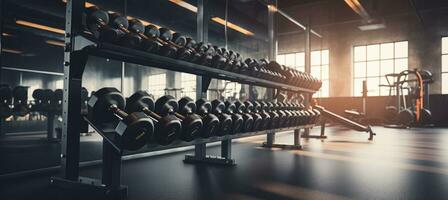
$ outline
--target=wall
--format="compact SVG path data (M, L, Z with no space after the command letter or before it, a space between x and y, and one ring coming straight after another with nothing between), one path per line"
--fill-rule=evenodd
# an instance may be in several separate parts
M362 32L356 27L361 24L360 19L343 1L321 1L309 4L289 7L284 9L295 18L305 22L309 21L314 29L324 36L322 41L313 36L312 42L312 49L319 49L321 48L330 50L330 96L335 97L352 96L352 49L354 45L360 45L398 41L409 40L409 68L422 68L430 70L433 73L435 81L431 86L431 94L439 94L441 91L440 70L441 72L441 37L448 32L447 9L442 8L421 10L420 13L424 19L422 24L418 19L415 12L410 6L408 1L400 0L394 1L378 0L376 6L376 16L382 16L386 23L387 28L382 30ZM283 53L304 51L304 33L292 24L281 18L279 24L279 53Z

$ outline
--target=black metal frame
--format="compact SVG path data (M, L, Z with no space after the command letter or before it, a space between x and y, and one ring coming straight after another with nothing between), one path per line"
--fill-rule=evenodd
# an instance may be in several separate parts
M316 91L243 75L236 73L204 66L123 47L99 42L89 35L84 33L82 17L84 9L85 0L68 0L66 7L66 23L64 67L64 89L62 114L63 118L63 128L61 140L62 145L61 152L62 178L51 177L51 184L55 187L75 192L79 195L83 191L96 192L104 196L108 199L122 199L127 197L127 188L121 185L121 158L124 152L114 137L116 135L112 127L99 127L92 123L88 117L81 118L81 101L80 96L82 84L82 77L87 60L91 56L101 57L126 62L199 75L202 77L197 84L200 89L197 93L197 97L204 97L207 91L212 78L215 78L286 91L311 94ZM307 125L285 129L280 129L223 136L204 139L197 139L191 142L177 141L168 146L148 145L146 151L156 151L178 147L195 145L195 154L186 156L184 162L189 163L206 163L228 165L234 165L235 161L231 157L231 143L233 139L258 135L279 131L307 129L313 125ZM103 156L102 181L79 177L80 127L81 120L87 121L103 138ZM198 40L206 42L208 38L207 34L208 18L206 6L208 0L198 0L198 15L197 20ZM221 141L221 156L206 156L206 143L216 142ZM298 136L294 141L299 141Z

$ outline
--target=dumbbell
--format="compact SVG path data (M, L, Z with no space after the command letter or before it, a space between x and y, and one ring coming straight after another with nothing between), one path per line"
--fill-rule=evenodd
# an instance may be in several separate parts
M56 89L53 93L51 100L51 110L52 110L59 114L62 110L63 92L63 90L61 89Z
M53 97L54 93L52 90L48 89L36 89L33 93L32 95L33 97L36 101L33 110L37 111L46 112L50 110L51 108L51 101Z
M137 150L139 149L149 142L154 132L154 126L153 121L141 112L133 112L129 114L123 110L127 106L124 96L115 88L102 88L94 93L88 101L88 106L90 118L96 123L102 124L103 123L110 123L118 120L118 124L115 129L123 149L132 150Z
M230 134L232 131L232 117L224 112L225 108L225 103L217 99L216 99L211 102L212 106L212 113L216 115L219 119L220 123L220 127L218 132L217 133L218 136L222 136Z
M273 129L277 128L279 121L279 116L276 112L272 111L268 103L264 101L263 100L260 104L263 111L264 112L269 115L271 119L267 126L268 129Z
M249 101L245 101L244 103L246 107L245 113L246 112L252 115L253 119L254 120L252 129L253 131L257 131L260 130L261 125L263 121L261 115L256 112L255 109L254 105Z
M162 44L160 42L153 38L149 37L145 34L146 29L142 22L139 20L134 18L134 19L127 20L129 25L128 30L131 32L138 35L142 40L140 44L139 49L152 53L158 53L161 48L162 48Z
M242 127L243 129L244 122L243 117L239 114L236 112L236 108L235 104L229 101L226 101L225 104L225 113L231 116L232 118L233 125L232 126L232 133L235 134L241 132Z
M277 104L273 102L269 102L268 105L270 106L271 110L277 114L279 118L276 128L281 128L285 127L288 119L286 113L281 110L277 105Z
M154 139L158 144L163 145L167 145L171 143L180 137L182 129L182 125L179 119L173 115L169 114L162 115L153 111L155 111L155 103L148 93L144 91L138 91L127 99L127 103L126 110L129 112L142 112L152 119L156 124L154 135Z
M28 87L22 86L16 86L13 90L13 101L14 99L13 107L13 111L14 115L23 116L27 115L29 113L28 98Z
M93 7L86 8L85 12L86 12L86 27L95 37L101 41L114 43L118 42L121 37L124 33L116 29L112 28L108 25L109 21L109 15L106 11L102 10L95 6L91 6Z
M131 48L138 49L142 49L142 44L144 40L140 35L139 33L132 31L129 30L129 21L123 16L118 13L114 12L115 13L109 13L109 26L116 30L119 34L120 35L119 40L117 43L126 47Z
M89 99L89 94L88 90L84 87L82 87L81 92L81 114L87 114L87 103Z
M271 122L271 118L269 114L263 109L262 104L258 101L253 101L252 104L253 102L255 112L259 114L261 116L262 120L259 130L265 130L269 129L269 125Z
M177 50L176 58L183 60L190 61L190 63L193 59L195 55L195 53L192 47L190 47L192 42L193 42L191 38L188 41L186 37L179 33L178 32L172 33L172 31L166 28L159 28L160 34L159 38L167 44L174 47L178 49Z
M252 115L246 112L246 107L244 103L238 100L234 102L236 109L236 113L241 115L243 118L243 123L244 123L241 131L244 132L250 132L253 130L254 120Z
M200 135L203 138L207 138L216 135L216 134L219 130L220 122L217 116L209 112L212 110L212 106L210 102L205 99L200 99L196 101L196 114L200 115L204 124L203 129Z
M185 141L191 141L199 136L201 132L203 126L203 122L200 116L194 113L196 109L196 105L194 101L189 97L185 97L176 102L175 98L169 95L165 95L160 98L156 101L156 111L163 113L172 113L181 120L183 129L180 138Z
M0 119L5 119L11 116L12 116L13 112L12 105L11 106L12 100L12 91L10 87L6 85L0 85Z
M277 102L277 104L280 110L282 110L287 116L287 121L286 121L284 126L287 127L295 126L294 125L296 119L296 115L288 109L285 103L281 102Z

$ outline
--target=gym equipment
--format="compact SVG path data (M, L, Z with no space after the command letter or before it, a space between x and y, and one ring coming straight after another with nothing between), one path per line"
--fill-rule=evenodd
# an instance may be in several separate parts
M279 122L279 117L277 113L272 111L271 110L271 109L267 102L263 101L259 104L261 104L262 112L268 115L270 118L269 122L266 125L266 129L273 129L277 127Z
M245 101L244 104L246 109L244 110L243 111L251 115L252 115L254 121L253 124L252 131L256 131L260 130L261 124L263 121L261 115L256 112L255 111L254 105L249 101Z
M142 40L139 50L140 49L149 52L153 53L157 53L161 49L162 45L160 42L152 38L146 36L145 33L146 29L142 22L140 20L133 18L135 19L130 19L128 22L129 25L128 30L136 34L143 39Z
M155 142L161 145L167 145L179 138L182 133L182 125L180 120L172 114L168 113L161 115L161 113L156 113L156 106L154 101L147 92L143 91L137 91L127 99L127 103L126 110L129 112L141 112L152 119L155 123L155 127L154 138Z
M7 85L0 85L0 120L2 120L12 116L13 114L12 104L12 100L13 96L12 97L12 92L11 88Z
M253 130L253 126L254 122L253 116L248 113L246 113L246 107L244 103L238 100L234 103L236 107L236 113L240 114L243 118L243 122L244 124L241 131L244 132L249 132Z
M395 114L395 119L392 119L392 124L386 124L385 127L394 128L405 128L413 126L431 126L430 123L432 115L428 108L429 106L429 84L433 82L432 73L426 70L412 69L414 70L405 70L397 74L386 74L387 85L379 85L382 87L389 87L389 95L392 95L392 89L396 89L396 98L397 106L387 106L386 110L391 119ZM406 99L404 90L408 90L408 94ZM410 105L407 105L408 101ZM390 80L392 77L393 81Z
M34 99L34 104L32 107L33 111L42 112L45 114L53 108L52 104L52 100L54 97L54 92L50 89L37 89L33 91L32 95ZM58 91L61 92L63 91Z
M218 136L222 136L231 134L232 130L232 117L224 112L225 108L225 103L217 99L216 99L211 102L212 106L212 113L216 115L219 119L220 123L220 127L218 132L217 133Z
M254 105L254 109L255 113L259 114L261 117L262 121L260 125L259 130L265 130L269 129L269 126L271 122L271 118L269 114L264 110L261 103L257 101L253 101L252 104Z
M325 128L326 120L328 119L332 121L340 124L357 131L370 133L369 134L369 136L368 140L373 140L373 136L376 135L372 130L370 126L365 126L338 115L325 109L324 107L317 105L312 106L317 109L320 113L324 119L323 120L321 124L321 136L318 137L324 137Z
M219 130L220 122L217 116L209 112L212 110L212 106L210 102L205 99L200 99L196 101L196 114L201 115L204 126L203 124L203 129L200 135L203 138L207 138L216 135L216 134Z
M119 37L117 43L126 47L137 49L141 49L143 40L139 33L128 30L129 26L129 22L123 15L122 17L119 13L113 12L115 13L108 13L109 15L109 23L108 25L112 28L118 33Z
M177 103L175 98L169 95L165 95L160 98L156 101L155 106L156 112L161 113L165 115L173 113L176 117L180 119L182 123L182 133L179 138L186 141L191 141L199 136L203 126L202 118L193 112L196 110L196 104L191 98L185 97L181 99Z
M18 116L24 116L28 114L29 113L28 98L28 87L22 86L16 86L13 90L13 115Z
M119 141L119 143L123 149L132 150L138 150L149 142L153 135L154 131L154 126L153 121L141 112L133 112L129 114L125 112L126 102L122 94L115 88L106 87L97 91L93 94L88 102L88 104L90 119L96 123L102 124L103 123L110 123L118 120L118 123L115 128Z
M121 32L116 29L111 28L108 24L109 22L109 14L105 11L101 10L97 7L95 6L91 6L93 7L90 7L85 10L86 16L86 27L95 37L101 41L116 43L119 39L122 34Z
M240 132L243 127L244 121L242 116L236 112L236 105L233 103L229 101L226 101L225 104L225 110L224 112L232 117L232 123L233 121L232 130L232 134L235 134Z

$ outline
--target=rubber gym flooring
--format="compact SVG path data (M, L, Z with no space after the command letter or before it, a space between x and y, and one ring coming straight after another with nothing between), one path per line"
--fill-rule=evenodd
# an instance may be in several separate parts
M233 156L236 160L237 165L233 167L224 167L199 164L184 164L182 160L185 154L193 151L167 154L123 162L122 176L123 184L128 185L128 199L135 200L162 199L160 200L193 199L276 200L313 199L311 200L329 199L448 199L448 137L448 129L388 129L380 127L373 127L377 135L372 142L367 141L367 134L336 127L327 128L329 138L323 141L316 139L303 140L304 150L263 149L259 147L264 137L246 138L233 145ZM5 200L33 199L53 199L52 191L48 185L48 177L55 174L48 173L24 178L3 180L0 185L0 199ZM99 165L82 169L80 175L99 178L101 174ZM281 143L292 142L292 134L278 134L277 141ZM209 147L208 154L216 154L220 151L219 147ZM320 129L316 128L311 131L316 135Z

